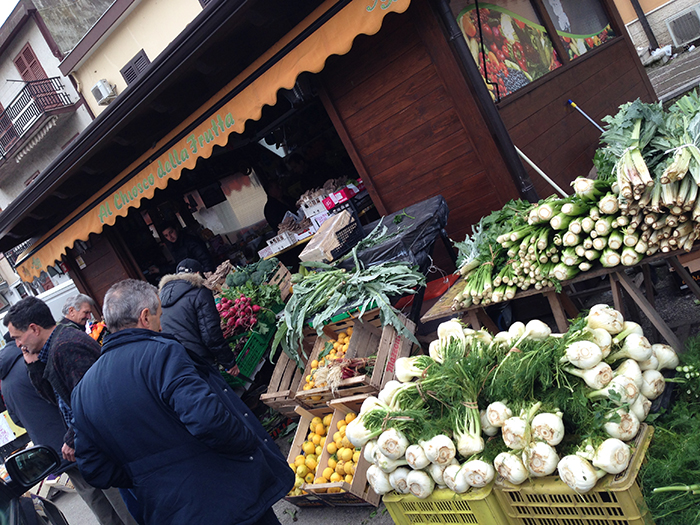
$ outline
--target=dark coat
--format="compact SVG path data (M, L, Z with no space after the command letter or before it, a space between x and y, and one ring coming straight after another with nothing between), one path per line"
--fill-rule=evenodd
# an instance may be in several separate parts
M176 265L183 260L189 258L197 260L202 266L203 272L210 272L216 269L213 259L204 242L200 238L181 230L175 243L167 243L169 249L174 259Z
M131 488L140 506L145 523L154 525L196 523L245 525L254 523L278 500L293 487L294 475L276 445L250 411L214 369L204 362L195 363L182 346L171 336L142 329L127 329L107 336L101 358L85 375L73 392L73 405L78 465L86 480L94 486Z
M66 430L65 424L59 409L42 398L31 383L23 357L22 352L12 340L0 352L0 380L2 384L2 393L5 400L8 412L14 423L26 429L31 440L37 445L44 445L53 448L60 456ZM64 460L64 467L70 466L68 462Z
M161 327L163 332L173 335L187 350L196 354L212 365L217 362L228 369L235 364L235 356L224 338L220 325L220 317L216 307L212 292L204 286L204 279L198 274L181 273L166 276L161 280L159 292L162 305Z

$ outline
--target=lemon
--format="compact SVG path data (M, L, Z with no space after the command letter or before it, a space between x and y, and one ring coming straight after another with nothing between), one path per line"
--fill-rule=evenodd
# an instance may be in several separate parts
M314 484L323 484L328 483L328 479L327 479L324 477L318 477L314 482Z
M346 436L343 436L341 443L342 446L348 448L353 448L352 445Z
M349 461L344 464L344 470L346 475L350 474L350 475L354 474L355 470L355 465L350 461Z
M294 487L296 488L300 488L304 483L304 479L300 477L297 476L295 479Z
M328 444L326 448L331 455L336 453L338 450L337 446L336 446L335 442L332 442Z
M307 466L308 465L302 465L297 467L296 472L297 476L301 478L303 478L308 474L309 470Z
M314 479L314 474L311 472L309 472L305 477L304 479L305 483L313 483Z
M319 362L317 360L313 360L311 363L311 368L314 369L318 368Z
M299 455L295 457L295 463L294 461L295 466L299 466L304 464L305 462L305 456L303 455Z
M332 412L323 417L323 419L322 422L325 427L327 427L331 424L333 416Z
M361 456L361 452L360 450L356 450L353 454L353 456L352 461L356 464L358 463Z
M333 483L339 482L343 480L343 477L339 474L336 472L334 472L329 479Z
M306 459L312 458L314 461L318 461L318 457L315 454L315 449L313 453L307 454Z
M338 493L342 492L341 488L339 487L332 487L328 489L328 493Z
M347 352L347 351L349 347L349 343L345 343L341 348L343 352Z
M321 440L321 436L317 434L314 434L312 438L309 440L311 441L315 444L313 445L319 445Z
M296 469L297 465L294 463L289 463L290 468L294 471L296 471Z
M337 460L335 457L331 457L328 461L328 466L333 469L335 470L337 464Z
M322 424L322 420L320 417L316 416L311 420L310 425L310 430L313 432L317 424Z
M357 415L356 413L350 412L346 414L344 419L346 423L349 423L355 419L356 419Z
M322 436L326 434L326 427L321 423L320 423L316 425L316 427L315 431L317 435Z
M320 401L322 398L322 396L312 396L309 398L313 401Z
M352 461L354 453L352 448L345 448L340 450L338 456L338 457L344 461L346 462L348 461Z
M321 445L317 445L315 451L316 456L319 458L323 451L323 447Z
M338 431L341 431L347 424L345 420L343 419L342 419L338 421L337 425Z
M317 462L316 459L315 459L310 456L308 456L305 462L305 466L308 467L309 471L314 472L317 466Z
M344 461L340 460L336 465L335 470L335 472L344 476L345 475L344 466Z
M326 437L324 436L322 437L321 438L321 439L319 443L322 447L325 446L326 441Z
M345 482L349 484L352 484L353 479L353 475L351 474L347 474L345 477Z
M331 479L330 478L334 472L334 469L330 468L331 467L326 467L323 471L323 478L327 479Z
M307 441L303 443L302 448L303 452L308 455L309 454L313 454L315 451L315 446L313 442L309 442Z
M333 434L333 441L335 442L339 442L341 439L342 441L342 436L339 431L338 431Z

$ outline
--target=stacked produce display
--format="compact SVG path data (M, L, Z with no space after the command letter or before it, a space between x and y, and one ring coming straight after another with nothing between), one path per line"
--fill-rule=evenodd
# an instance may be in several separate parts
M606 305L595 305L587 316L577 319L566 334L553 334L546 324L534 319L526 325L516 321L508 331L492 335L483 330L471 330L455 319L439 325L438 338L430 344L429 355L401 359L396 362L396 381L390 381L377 396L366 399L356 420L347 425L346 436L373 464L366 473L375 492L382 494L393 490L426 499L437 486L459 493L488 485L498 475L515 486L529 479L557 474L566 484L579 494L592 490L600 477L625 471L633 452L630 445L648 414L652 401L664 392L665 379L660 371L678 366L676 352L666 345L651 345L637 324L624 321L620 313Z
M454 299L454 310L512 299L517 291L555 286L597 266L609 267L638 265L644 257L683 249L689 252L700 235L700 201L698 197L700 178L700 98L692 93L680 99L665 113L659 104L645 104L639 101L623 105L615 116L605 118L608 127L600 139L604 145L595 155L598 179L577 178L573 184L574 194L565 198L551 197L535 204L513 201L481 220L464 242L455 243L460 252L459 269L466 282L464 290Z

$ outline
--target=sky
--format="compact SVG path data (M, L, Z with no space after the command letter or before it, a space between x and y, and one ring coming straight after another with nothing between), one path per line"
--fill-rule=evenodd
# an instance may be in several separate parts
M0 0L0 26L5 22L7 18L11 13L14 8L17 4L19 0Z

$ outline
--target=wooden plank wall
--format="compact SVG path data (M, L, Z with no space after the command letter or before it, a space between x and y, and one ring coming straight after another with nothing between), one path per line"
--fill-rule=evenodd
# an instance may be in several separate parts
M358 171L367 181L374 202L383 213L390 213L435 195L442 194L451 208L447 230L451 238L460 240L482 216L501 207L518 193L447 42L425 0L415 0L406 14L388 15L380 32L372 37L360 36L348 55L331 58L320 75L325 88L324 103Z
M523 94L514 94L511 99L506 98L499 105L499 111L508 129L514 144L518 147L566 191L570 189L569 183L578 176L586 176L593 166L592 159L599 142L600 132L581 115L566 103L570 98L584 111L600 124L603 116L616 113L620 104L640 98L644 102L656 101L656 97L642 68L638 67L638 57L634 56L624 38L620 37L585 56L572 61L567 68L549 75L535 89ZM553 189L528 167L531 178L541 198L554 193Z

